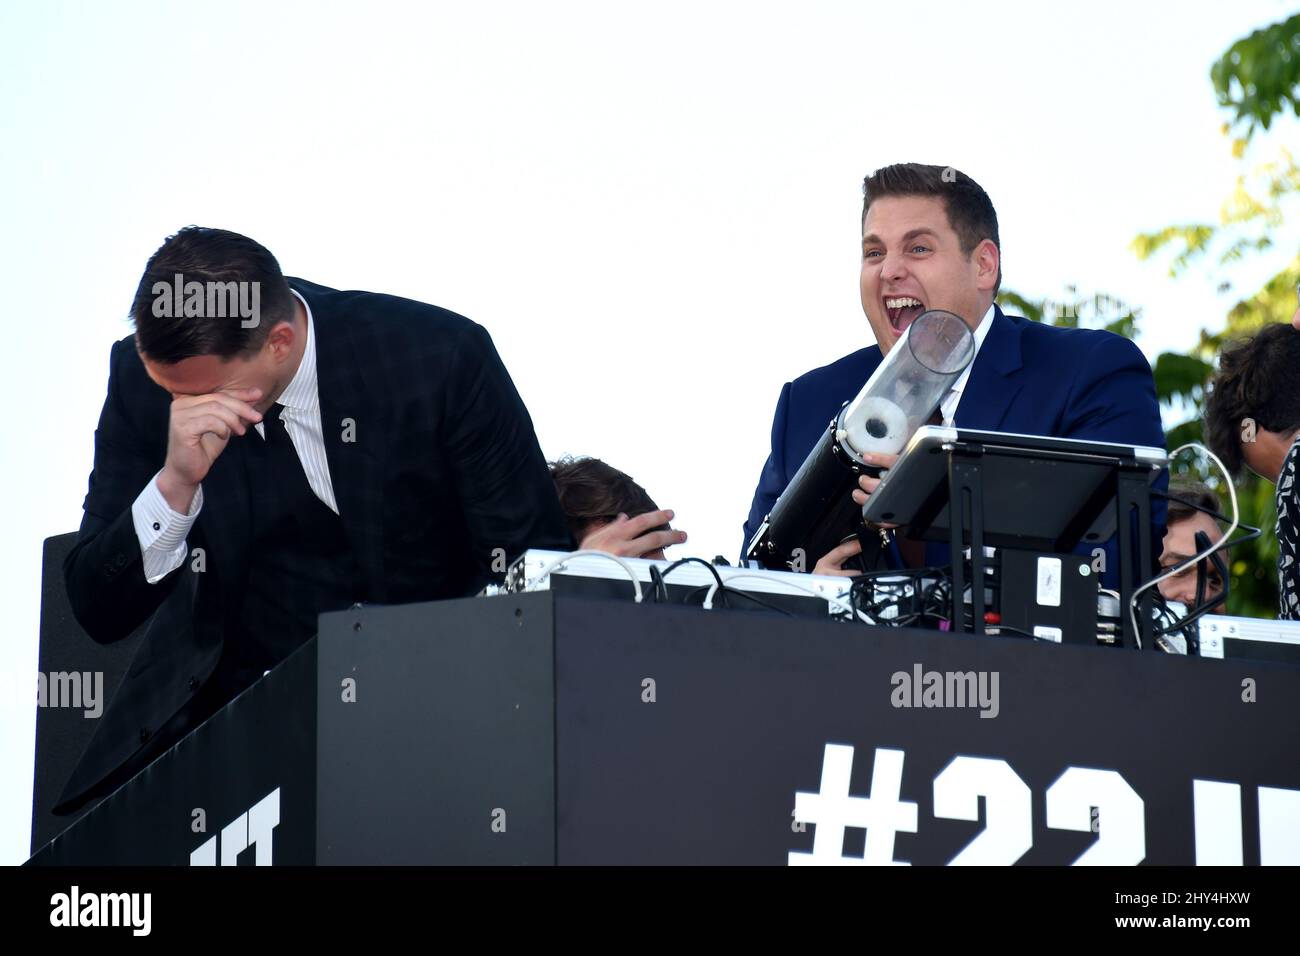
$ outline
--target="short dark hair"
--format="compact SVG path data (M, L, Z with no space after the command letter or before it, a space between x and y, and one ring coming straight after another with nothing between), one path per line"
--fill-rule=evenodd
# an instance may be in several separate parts
M1248 339L1236 343L1221 353L1219 371L1212 381L1206 402L1204 419L1206 443L1235 477L1245 464L1240 445L1249 420L1256 428L1287 435L1300 427L1300 335L1290 324L1269 323Z
M1184 521L1206 510L1216 513L1221 513L1221 503L1217 495L1203 483L1194 480L1178 478L1171 481L1168 490L1168 502L1167 525L1171 527L1178 522Z
M952 168L914 163L902 163L879 168L864 179L862 225L873 200L888 196L930 196L942 199L949 223L958 237L962 253L969 259L976 246L986 239L991 240L1000 253L999 228L995 209L985 190L970 177ZM1001 263L999 254L999 269L993 292L996 297L1001 281Z
M223 359L258 351L272 328L281 321L292 321L294 314L293 296L274 256L264 247L248 237L226 230L190 225L169 236L148 261L130 308L140 352L162 364L172 364L197 355L215 355ZM246 326L239 315L229 315L224 297L237 290L255 290L258 308L254 323ZM197 310L182 309L180 299L170 294L178 281L183 289L195 281L207 290ZM257 285L231 287L231 283L253 283ZM218 307L213 309L214 289Z
M580 543L590 525L615 520L620 512L632 517L660 509L643 487L626 474L596 458L567 456L548 465L563 510L576 543ZM652 530L669 530L667 524Z

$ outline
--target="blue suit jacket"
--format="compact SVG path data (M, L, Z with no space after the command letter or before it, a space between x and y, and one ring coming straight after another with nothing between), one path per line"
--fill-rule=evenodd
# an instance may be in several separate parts
M996 307L991 326L977 356L953 421L957 427L1166 447L1151 368L1140 350L1129 340L1106 331L1060 328L1009 316ZM770 454L764 466L744 529L743 550L841 406L859 391L883 359L878 346L870 346L803 375L783 386L773 421ZM1159 559L1166 507L1162 498L1152 497L1153 557ZM931 543L927 547L927 564L949 564L947 545ZM1117 578L1112 545L1105 576L1112 584ZM1163 492L1168 475L1162 475L1158 485Z

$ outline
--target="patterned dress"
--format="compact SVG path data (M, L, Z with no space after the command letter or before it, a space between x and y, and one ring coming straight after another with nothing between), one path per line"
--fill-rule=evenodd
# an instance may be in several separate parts
M1300 620L1300 567L1297 563L1300 513L1300 500L1297 496L1296 480L1297 460L1297 451L1300 447L1300 438L1292 445L1284 461L1277 485L1277 513L1276 536L1279 548L1278 567L1279 601L1279 618L1286 620Z

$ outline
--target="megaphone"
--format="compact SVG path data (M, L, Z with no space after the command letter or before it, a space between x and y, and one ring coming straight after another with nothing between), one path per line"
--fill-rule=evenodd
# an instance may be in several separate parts
M811 570L812 565L833 548L865 529L860 507L850 498L860 475L878 476L881 469L866 465L860 456L867 453L898 454L917 429L928 422L949 390L975 357L975 341L970 326L954 313L937 309L924 312L910 324L855 398L843 405L748 544L745 557L773 569Z

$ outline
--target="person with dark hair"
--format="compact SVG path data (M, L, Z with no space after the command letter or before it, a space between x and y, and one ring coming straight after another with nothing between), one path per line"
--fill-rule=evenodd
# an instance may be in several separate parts
M1170 484L1168 495L1167 528L1160 561L1162 571L1177 566L1205 549L1197 545L1196 535L1199 531L1211 545L1222 539L1222 530L1213 515L1220 512L1221 505L1217 496L1205 484L1187 479L1174 479ZM1181 602L1190 610L1197 605L1198 575L1204 574L1204 593L1206 600L1223 593L1225 582L1209 557L1160 583L1157 588L1166 600ZM1211 606L1211 613L1222 614L1225 608L1221 601ZM1226 552L1221 552L1225 565L1229 559Z
M224 230L190 226L169 237L148 261L131 308L136 333L113 345L107 394L95 436L95 457L78 538L63 567L76 620L97 643L118 641L149 622L136 657L63 792L55 812L70 812L119 785L314 635L318 615L360 602L393 604L471 595L502 575L508 561L528 548L572 549L572 541L527 411L484 328L461 316L424 303L369 292L341 291L283 275L273 254L252 239Z
M670 527L673 511L659 509L643 487L626 474L598 459L587 457L566 457L549 465L559 500L574 539L582 549L600 550L619 556L665 560L665 547L685 542L687 535Z
M1249 339L1225 349L1220 358L1220 368L1211 383L1205 406L1205 442L1235 478L1244 466L1276 485L1279 599L1279 617L1290 620L1300 619L1300 568L1297 564L1300 512L1296 483L1297 450L1300 446L1300 392L1295 385L1300 376L1300 337L1291 326L1279 323L1267 325Z
M986 192L971 177L950 167L906 163L880 168L864 179L860 296L877 343L785 383L778 399L771 432L771 451L760 476L744 531L746 548L766 515L844 403L855 396L909 325L927 309L945 309L963 318L973 330L976 358L942 401L939 413L943 423L967 428L1164 447L1164 438L1151 368L1140 350L1129 340L1105 331L1053 327L1004 314L994 301L1001 282L1001 246L997 214ZM855 538L818 560L815 572L852 575L861 572L842 567L862 550ZM904 541L902 556L910 566L949 564L947 545L930 543L923 551ZM1159 554L1164 518L1163 501L1152 501L1153 552ZM880 482L864 475L852 498L861 506ZM874 454L864 461L888 469L897 457ZM1117 582L1117 562L1111 554L1102 578Z

